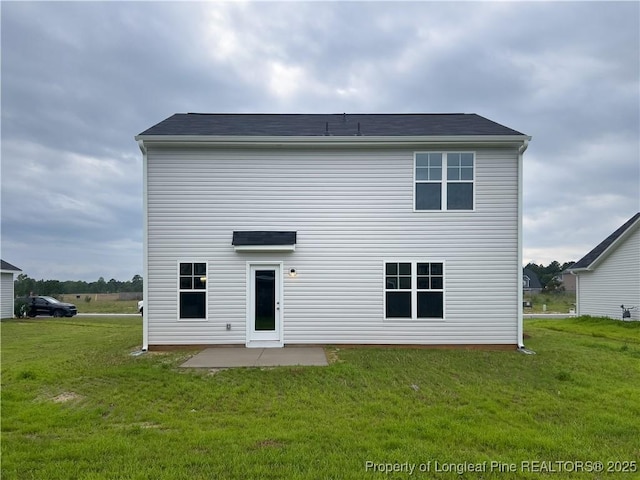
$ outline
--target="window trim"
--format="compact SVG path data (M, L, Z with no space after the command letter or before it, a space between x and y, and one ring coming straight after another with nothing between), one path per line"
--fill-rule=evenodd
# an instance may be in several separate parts
M383 303L382 314L384 322L391 322L395 323L402 322L418 322L423 323L442 322L447 320L447 310L446 306L447 290L447 271L445 259L433 258L426 258L415 260L416 256L410 259L394 258L383 259L381 268L382 284L382 297ZM442 264L443 289L426 290L417 288L417 265L424 263L438 263ZM411 289L405 290L386 288L386 265L389 263L411 263ZM417 312L418 292L429 292L427 291L442 292L443 302L442 309L443 311L442 318L418 317ZM387 317L386 302L386 295L388 291L403 291L411 293L411 317Z
M474 150L422 150L413 152L413 182L412 186L413 208L413 212L418 213L451 212L462 212L467 213L476 211L476 202L477 152ZM426 180L417 180L417 154L432 154L438 153L442 155L442 177L440 181ZM473 178L470 180L448 180L448 154L461 154L469 153L473 155ZM447 189L448 183L472 184L472 209L448 209ZM437 184L441 185L441 209L417 209L417 197L416 192L418 183Z
M209 322L209 296L210 268L209 263L207 260L195 258L186 258L184 259L178 259L176 263L176 279L177 283L176 288L177 293L176 296L176 317L179 322ZM206 277L207 279L204 290L184 289L180 288L180 263L204 263L206 267ZM180 315L180 298L182 292L204 292L205 296L205 318L182 318Z

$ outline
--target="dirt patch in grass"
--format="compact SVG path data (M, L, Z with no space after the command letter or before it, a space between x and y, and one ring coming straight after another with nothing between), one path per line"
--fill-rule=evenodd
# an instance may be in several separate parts
M341 361L339 357L339 348L326 348L325 351L328 363L331 364L341 362Z
M254 449L276 448L281 448L285 446L286 445L282 442L272 439L265 439L254 444Z

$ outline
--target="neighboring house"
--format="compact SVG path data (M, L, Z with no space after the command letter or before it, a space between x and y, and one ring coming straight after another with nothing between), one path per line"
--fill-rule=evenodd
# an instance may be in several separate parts
M542 286L536 273L529 269L525 268L523 271L523 279L522 284L524 293L533 294L539 294L542 290Z
M13 275L22 270L7 262L0 260L0 318L12 318L14 315L14 282Z
M245 345L249 347L270 347L297 344L401 344L522 346L522 273L521 262L522 156L531 137L474 114L366 114L362 115L176 114L136 136L143 155L144 187L144 288L143 349L182 345Z
M560 282L565 292L572 293L576 293L576 276L572 273L570 267L560 273L554 278L559 282Z
M577 315L603 316L620 319L622 315L621 305L628 307L637 307L630 311L632 320L640 320L640 212L635 215L571 267L569 270L577 276Z

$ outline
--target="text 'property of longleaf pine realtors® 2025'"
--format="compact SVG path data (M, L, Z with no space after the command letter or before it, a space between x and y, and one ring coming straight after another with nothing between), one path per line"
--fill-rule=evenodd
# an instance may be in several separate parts
M479 463L466 462L452 463L433 461L428 461L424 463L398 462L392 463L365 461L365 468L366 472L387 473L407 473L411 475L417 472L423 473L427 472L438 473L455 473L459 475L470 473L515 473L519 472L526 473L595 473L599 472L616 473L633 473L638 471L637 461L600 461L582 460L560 461L526 460L518 463L510 463L495 461L486 461Z

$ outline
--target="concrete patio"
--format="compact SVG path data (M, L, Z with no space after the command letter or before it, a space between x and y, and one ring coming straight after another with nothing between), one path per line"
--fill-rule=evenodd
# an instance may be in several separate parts
M285 366L324 366L328 365L326 356L323 347L295 347L273 348L257 348L214 347L208 348L197 354L181 365L181 367L202 368L258 367Z

